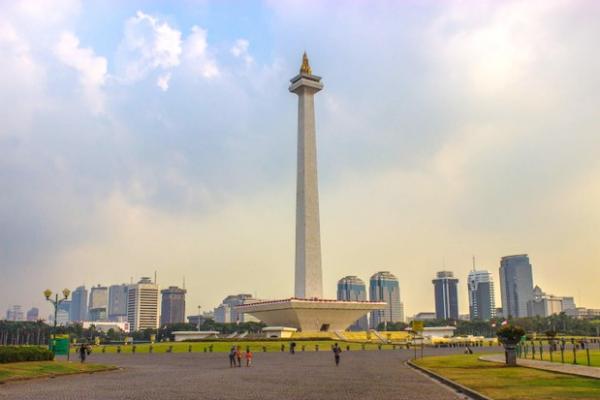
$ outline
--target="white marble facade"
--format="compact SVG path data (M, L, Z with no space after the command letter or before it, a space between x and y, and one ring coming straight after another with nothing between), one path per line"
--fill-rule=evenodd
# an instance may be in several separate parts
M323 88L320 77L312 75L309 68L292 79L289 91L298 95L298 127L296 221L295 278L295 298L323 298L322 279L318 186L316 137L314 103L314 94ZM308 60L305 55L305 62L308 67Z

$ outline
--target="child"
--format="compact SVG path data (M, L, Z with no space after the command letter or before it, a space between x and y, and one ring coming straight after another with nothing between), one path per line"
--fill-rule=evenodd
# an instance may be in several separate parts
M249 367L250 367L252 362L253 354L248 347L246 350L245 356L246 362L246 366Z

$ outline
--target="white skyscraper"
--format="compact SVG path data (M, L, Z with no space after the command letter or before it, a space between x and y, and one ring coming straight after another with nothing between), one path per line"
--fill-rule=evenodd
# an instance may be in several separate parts
M467 280L469 296L469 312L471 320L489 320L495 317L496 313L495 302L494 284L490 272L483 270L474 270L469 273Z
M158 327L158 306L159 292L158 285L152 282L150 278L144 277L136 284L129 285L127 298L128 302L127 309L127 317L131 330L134 331Z

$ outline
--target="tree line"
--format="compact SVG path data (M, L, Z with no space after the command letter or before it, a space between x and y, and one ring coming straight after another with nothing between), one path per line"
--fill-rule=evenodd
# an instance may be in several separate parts
M157 341L173 340L173 331L195 331L199 328L194 324L184 323L168 324L155 329L148 329L127 333L120 330L110 329L106 332L98 330L94 325L85 330L80 323L75 323L65 326L58 326L56 334L68 334L70 338L93 343L97 340L103 343L122 342L127 338L132 338L136 341L149 341L153 338ZM600 318L592 320L580 320L561 313L547 317L509 318L508 322L512 325L517 325L521 327L528 333L546 334L550 332L559 335L588 336L600 336ZM0 345L46 345L52 333L52 327L42 321L10 321L0 320ZM489 321L437 320L424 321L424 326L443 326L450 325L456 327L455 335L468 335L494 337L503 320L498 319ZM259 333L265 324L256 322L234 323L218 323L211 319L202 321L200 331L215 331L221 334L231 334L235 332ZM396 331L405 330L409 325L402 322L395 323L379 324L378 331Z
M544 334L550 332L560 335L587 336L600 336L600 318L589 320L579 319L568 316L564 312L546 317L542 317L510 318L507 320L510 325L516 325L521 327L528 333ZM500 327L504 319L493 319L489 321L477 320L470 321L460 320L441 320L440 319L423 321L425 327L448 326L456 326L455 335L470 335L477 336L494 337L497 331ZM388 330L392 331L403 330L410 326L408 324L400 322L396 323L379 324L378 330Z

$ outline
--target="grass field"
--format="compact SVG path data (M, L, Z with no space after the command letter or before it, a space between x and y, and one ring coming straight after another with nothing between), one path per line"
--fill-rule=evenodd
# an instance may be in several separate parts
M192 352L209 352L212 344L212 352L228 352L232 346L240 346L244 351L248 345L253 352L263 352L263 345L268 352L276 352L281 351L281 345L285 344L285 351L289 351L289 346L291 342L285 341L225 341L203 342L178 342L156 343L151 346L154 353L165 353L172 346L172 352L188 352L191 345ZM362 344L347 342L328 340L321 341L297 341L296 351L301 353L303 345L306 351L315 351L317 345L320 351L329 351L332 345L337 342L345 351L348 345L351 351L358 351L362 350ZM93 353L116 353L119 346L122 354L129 354L133 353L133 345L124 346L110 345L93 346ZM150 344L135 344L135 353L148 353L150 350ZM378 350L378 344L368 343L365 346L365 350ZM383 350L391 350L394 346L386 344L381 346ZM71 352L76 352L77 348L73 346Z
M573 351L569 349L564 351L564 363L573 364L574 359L576 359L576 364L588 366L588 361L587 357L586 350L576 350L576 356L573 355ZM535 360L540 360L551 361L561 363L561 355L560 351L552 352L552 358L549 351L545 350L542 354L542 358L541 358L538 350L535 355ZM590 365L596 367L600 367L600 350L594 349L589 351L590 359ZM527 359L531 359L531 352L529 352L527 358Z
M458 355L434 357L427 357L416 361L417 364L496 400L523 399L596 399L600 399L600 380L583 378L522 367L510 367L500 364L478 360L478 355Z
M41 361L37 362L25 362L0 364L0 384L7 381L14 380L54 376L102 371L114 369L116 367L97 364L91 364L75 362L59 361Z

